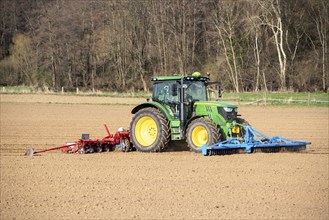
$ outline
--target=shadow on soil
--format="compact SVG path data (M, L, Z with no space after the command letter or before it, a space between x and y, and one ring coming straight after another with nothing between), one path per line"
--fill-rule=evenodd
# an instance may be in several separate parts
M175 152L190 151L190 150L187 145L186 141L170 141L168 144L162 152Z

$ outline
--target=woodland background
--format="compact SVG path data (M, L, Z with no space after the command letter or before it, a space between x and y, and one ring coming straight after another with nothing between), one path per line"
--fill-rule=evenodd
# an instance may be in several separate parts
M195 71L202 72L210 72L212 80L220 81L225 89L237 92L252 91L328 91L328 74L329 0L262 0L240 1L200 0L44 0L0 0L0 85L5 86L23 85L51 89L57 91L64 87L68 90L76 88L111 91L149 91L151 87L151 77L160 75L189 74Z

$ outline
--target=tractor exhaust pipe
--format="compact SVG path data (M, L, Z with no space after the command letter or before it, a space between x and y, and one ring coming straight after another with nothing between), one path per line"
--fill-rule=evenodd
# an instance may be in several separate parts
M180 81L180 110L179 114L180 120L181 137L181 138L185 136L184 129L185 122L184 107L184 94L185 96L184 91L185 93L184 88L184 82L183 77Z

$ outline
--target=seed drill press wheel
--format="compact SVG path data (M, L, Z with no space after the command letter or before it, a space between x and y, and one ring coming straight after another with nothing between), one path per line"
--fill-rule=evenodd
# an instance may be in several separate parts
M97 144L96 148L96 152L99 153L101 153L103 150L101 144Z
M130 127L130 133L133 145L138 151L145 152L157 152L162 150L168 144L170 135L169 132L168 122L164 115L156 108L144 108L137 112L133 118Z
M205 118L200 118L196 119L190 123L187 129L187 142L189 147L191 151L197 152L201 152L200 150L201 148L204 144L209 145L215 144L215 143L219 142L221 135L219 128L210 120Z
M121 148L122 152L128 152L132 151L132 148L130 142L127 138L123 138L125 139L122 139L121 143L122 147Z

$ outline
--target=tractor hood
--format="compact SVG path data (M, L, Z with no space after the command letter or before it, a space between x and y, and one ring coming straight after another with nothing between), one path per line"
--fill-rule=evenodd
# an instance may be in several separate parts
M215 101L200 101L194 103L194 108L196 116L197 115L208 115L209 118L219 125L226 125L227 122L231 122L236 119L238 115L237 106L233 104L223 102Z
M214 101L198 101L193 104L196 106L211 106L215 107L232 108L237 108L237 106L233 104L224 102Z

